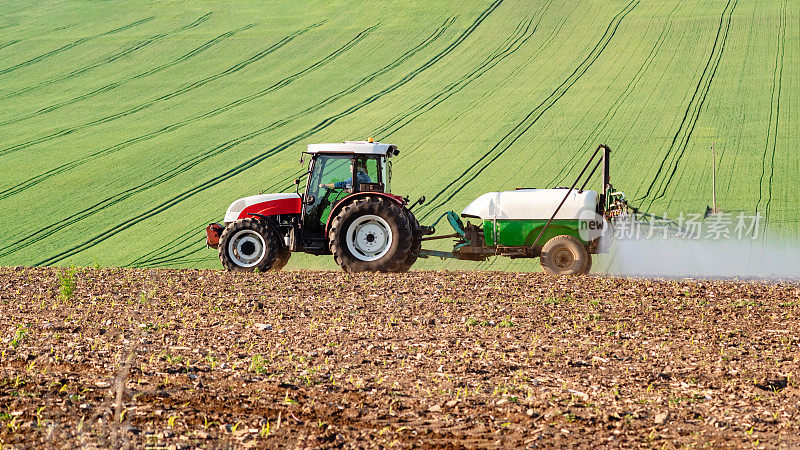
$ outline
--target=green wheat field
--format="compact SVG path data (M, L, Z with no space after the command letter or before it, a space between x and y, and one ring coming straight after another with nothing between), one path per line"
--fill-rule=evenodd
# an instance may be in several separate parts
M415 199L424 194L429 202L414 209L422 224L430 223L448 209L458 211L483 192L521 187L569 186L599 143L612 147L612 183L645 211L672 216L703 211L711 202L711 145L717 152L717 200L722 211L758 213L767 232L785 236L800 235L798 190L800 134L800 2L787 0L477 1L224 1L0 1L0 165L0 265L47 265L221 268L215 252L204 247L204 227L219 220L234 199L260 192L294 191L293 180L304 172L299 156L309 143L373 138L398 145L401 153L394 161L392 191ZM415 268L538 269L535 261L453 262L422 259ZM331 257L294 256L288 268L335 268Z

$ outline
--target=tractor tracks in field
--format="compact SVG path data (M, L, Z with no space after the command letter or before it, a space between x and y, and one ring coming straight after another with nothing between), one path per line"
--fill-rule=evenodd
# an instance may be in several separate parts
M27 66L34 64L87 42L101 37L115 34L135 27L148 22L154 19L154 17L148 17L136 21L115 29L99 34L81 38L56 49L44 53L35 57L0 70L0 76L10 73Z
M169 125L149 133L135 137L62 165L24 181L0 192L0 200L16 194L34 186L50 178L88 163L100 157L109 155L135 144L160 136L201 120L212 117L259 98L284 87L299 77L319 68L354 45L352 40L345 45L319 61L296 73L277 82L263 90L235 100L222 106ZM452 17L447 20L422 42L409 50L389 64L379 69L345 89L311 106L282 120L274 122L269 126L262 129L264 133L271 131L322 108L349 94L353 93L378 77L388 72L433 43L451 26L456 17Z
M201 223L201 224L178 236L169 242L137 258L124 266L141 268L161 266L183 260L187 257L204 249L203 243L197 236L205 236L201 233L205 230L205 226L212 221L210 219ZM197 246L197 248L191 250L192 246Z
M764 185L764 179L766 172L767 159L769 158L769 175L766 190L766 200L764 210L762 226L762 236L766 239L766 228L768 224L770 214L774 173L774 163L777 144L781 102L781 96L787 21L786 0L781 3L781 13L777 41L776 59L773 74L772 88L770 102L770 111L760 177L759 182L759 195L754 212L759 215L759 208L763 199Z
M458 48L504 0L494 0L471 25L442 50L420 66L403 76L400 80L359 102L323 120L314 126L279 144L179 194L100 233L84 241L40 261L35 265L48 265L68 258L112 237L138 223L153 217L191 197L251 168L270 157L285 150L320 131L327 128L341 119L369 105L405 85ZM265 133L270 126L254 131L227 142L214 149L222 151L253 139Z
M110 206L161 184L207 160L223 153L242 141L234 140L183 162L172 168L134 187L108 197L91 206L48 226L42 228L14 242L0 250L0 257L7 256L31 245L59 228L73 225L98 213ZM298 77L320 68L353 47L378 25L374 25L357 34L356 38L352 39L325 57L302 70L273 84L273 91L285 86ZM79 160L79 164L61 168L57 173L49 173L48 178L90 161L84 159ZM127 146L140 141L145 137L141 137L121 143ZM120 144L112 148L116 151L121 149ZM148 138L153 138L152 133L144 136ZM13 194L9 193L0 198L6 198ZM110 149L105 149L106 155ZM38 182L44 181L43 177ZM95 152L95 156L101 152ZM171 130L175 128L166 127Z
M500 46L488 55L474 68L459 79L443 88L403 113L395 116L384 125L374 131L373 135L387 137L398 131L426 112L431 110L451 96L456 94L468 85L479 78L498 64L513 54L533 36L545 12L552 3L552 0L544 3L538 14L540 20L533 26L535 16L520 22L515 29Z
M556 89L531 111L498 142L454 179L432 197L425 205L426 212L420 215L420 219L424 219L431 215L436 209L442 206L453 196L462 190L476 177L505 152L526 132L579 80L601 55L613 38L621 22L638 4L640 0L632 0L614 16L603 34L589 54Z
M536 61L543 51L550 46L562 29L564 24L568 22L575 8L569 11L563 11L560 18L553 27L548 27L546 34L539 44L536 50L526 54L527 56L524 60L518 57L520 52L516 51L514 61L518 66L508 74L503 81L494 84L486 89L479 99L474 99L473 104L455 111L447 120L440 123L429 131L427 135L441 135L440 130L446 126L460 120L466 113L482 104L483 99L492 97L502 88L508 84L513 82L523 69L525 67L529 66L532 61ZM409 157L413 158L413 150L407 151L395 161L399 161ZM422 113L431 111L437 104L426 108ZM537 20L537 36L542 34L538 31L538 27L543 17ZM414 119L418 118L421 114L417 114ZM470 82L475 80L471 78Z
M667 17L667 22L660 32L658 37L655 43L634 76L630 80L623 91L616 99L611 106L606 112L604 116L587 136L578 149L584 149L573 154L546 186L553 186L565 176L575 170L578 164L587 153L593 151L596 147L592 143L614 117L620 108L635 89L655 60L655 56L659 53L664 42L671 31L674 20L674 15L678 8L683 3L676 3L675 7L671 10Z
M0 44L0 50L20 42L20 40L10 40Z
M558 20L554 26L549 28L546 35L539 44L537 49L528 54L525 60L514 58L521 63L513 70L503 82L494 84L483 95L484 98L490 98L502 87L516 78L522 70L540 57L543 51L549 47L560 33L566 23L570 22L570 18L577 6L577 3L570 12L564 11L561 12L562 17ZM448 121L454 122L465 114L466 109L459 111ZM541 21L537 21L537 27L540 22Z
M0 96L0 100L15 97L34 90L77 77L92 70L112 63L120 59L131 55L171 35L197 27L207 20L212 14L210 11L191 23L180 27L170 32L153 35L148 38L138 42L123 49L100 59L90 64L67 73L41 82L24 87ZM38 115L38 112L33 114L24 116L26 118ZM1 126L9 123L9 121L0 122ZM22 119L17 119L13 121L24 120Z
M107 85L93 91L65 101L51 105L32 114L10 121L0 123L2 125L21 120L37 115L46 113L91 97L101 93L110 91L130 81L146 77L162 71L188 60L200 54L204 51L244 30L252 28L251 24L222 34L208 41L185 54L169 62L127 78ZM53 177L92 161L101 156L110 154L123 149L138 142L155 137L167 131L161 130L131 139L61 165L0 191L0 200L10 197ZM169 128L169 132L178 127L174 126ZM188 120L186 123L180 122L181 125L189 124Z
M643 196L635 200L640 201L649 199L648 206L643 210L648 211L655 201L664 196L678 168L681 159L687 148L705 102L713 80L721 61L729 34L733 13L739 0L728 0L722 13L712 49L703 71L684 114L680 124L666 152L654 177ZM651 199L651 193L656 193Z
M56 32L74 27L74 25L67 25L50 29L34 35L30 37L23 39L13 39L0 44L0 50L15 44L35 38L38 38L49 35ZM12 26L0 27L0 30L13 27L18 25L10 25Z
M100 94L108 92L131 81L147 77L163 71L188 60L192 58L242 31L252 28L254 24L249 24L242 27L224 33L208 41L185 54L169 62L140 73L105 85L87 93L59 102L50 105L28 114L4 121L0 122L0 126L15 123L39 116L93 97Z
M117 113L77 125L59 130L0 150L0 156L61 137L94 126L111 122L115 120L135 114L152 106L172 99L195 90L209 83L233 74L262 59L281 48L296 38L317 27L322 26L324 20L302 28L286 36L263 50L240 62L222 71L190 83L168 93Z

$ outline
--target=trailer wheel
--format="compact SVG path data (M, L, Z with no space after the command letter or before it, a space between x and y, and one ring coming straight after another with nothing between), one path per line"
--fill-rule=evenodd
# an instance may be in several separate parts
M224 229L220 237L219 256L224 268L229 271L235 271L252 272L256 270L263 271L271 269L274 265L282 247L278 237L273 230L261 224L257 219L246 218L231 223Z
M543 270L547 273L554 276L583 274L587 273L591 266L591 261L590 256L585 246L574 237L567 235L560 235L549 240L542 249L540 259Z
M408 256L398 270L398 272L407 272L417 260L421 250L420 231L420 227L419 223L412 212L410 210L403 208L408 218L411 228L413 242Z
M333 220L329 232L329 247L336 262L347 272L373 271L378 272L397 272L408 258L412 244L412 230L408 219L400 206L393 202L377 197L368 197L359 199L344 207Z

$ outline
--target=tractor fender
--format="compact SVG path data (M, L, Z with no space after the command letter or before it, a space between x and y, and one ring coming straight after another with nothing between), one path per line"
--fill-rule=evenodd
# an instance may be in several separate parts
M377 192L360 192L348 196L342 199L333 206L327 220L324 231L324 235L327 240L330 227L334 217L336 217L343 207L347 204L353 201L370 196L383 197L393 201L402 207L406 205L408 201L403 197L387 193Z
M261 214L255 213L249 213L247 217L254 217L258 219L263 223L273 230L278 237L283 244L283 238L284 236L274 216L266 216Z

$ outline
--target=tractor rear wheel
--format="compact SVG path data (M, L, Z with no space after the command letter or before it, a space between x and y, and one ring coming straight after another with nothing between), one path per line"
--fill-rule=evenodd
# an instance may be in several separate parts
M281 248L276 258L276 260L271 269L277 271L283 269L288 262L291 256L291 252L287 249Z
M408 209L404 209L409 221L411 228L413 241L409 255L398 270L398 272L407 272L417 260L421 250L420 231L420 227L419 223L412 212Z
M555 276L584 274L588 272L591 267L591 258L586 247L577 239L568 235L560 235L549 240L542 249L540 257L541 266L546 273Z
M357 200L345 206L333 220L329 232L329 247L336 262L347 272L373 271L378 272L398 272L409 257L412 245L412 230L408 219L402 208L394 202L380 197L365 197Z
M220 259L224 268L229 271L253 272L257 269L265 272L274 266L282 246L278 237L274 231L257 220L252 218L244 218L231 223L224 229L220 237L220 243L218 249Z

